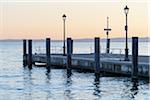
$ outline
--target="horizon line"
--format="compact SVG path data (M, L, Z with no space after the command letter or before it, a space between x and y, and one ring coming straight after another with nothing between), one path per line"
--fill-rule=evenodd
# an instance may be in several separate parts
M75 38L77 39L73 39L76 40L91 40L95 38ZM21 40L26 39L27 40L32 38L23 38L21 39L0 39L1 40ZM126 39L122 37L115 37L113 38L109 38L112 39ZM39 38L35 39L31 39L34 40L45 40L46 38L50 38L48 37L44 38L39 39L41 38L37 39ZM140 39L150 39L150 37L138 37ZM52 39L50 40L59 41L64 41L61 39ZM128 39L132 39L132 37L129 37ZM99 38L103 40L103 39L107 39L105 38ZM137 36L133 36L133 37L137 37ZM68 38L70 38L69 36ZM66 37L66 39L67 39L67 38Z

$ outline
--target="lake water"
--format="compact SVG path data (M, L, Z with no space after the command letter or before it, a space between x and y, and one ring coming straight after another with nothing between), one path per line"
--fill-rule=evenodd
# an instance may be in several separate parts
M124 77L107 77L103 76L98 79L100 80L96 82L94 73L88 73L78 72L74 70L72 71L72 75L68 78L65 69L52 69L50 73L46 75L46 69L44 68L33 67L32 71L27 69L29 68L24 68L22 64L22 41L15 42L9 41L2 42L1 40L0 45L0 100L150 100L150 92L149 88L150 84L147 82L143 80L139 80L138 82L132 82L130 78ZM78 42L74 43L74 53L88 53L93 52L93 42ZM45 42L34 42L33 45L33 52L44 52L43 48L45 47ZM142 55L147 55L149 54L148 50L148 46L146 42L144 43L145 42L139 44L139 54ZM116 43L118 42L115 42L111 43L111 48L124 49L124 43L122 42ZM52 45L54 50L51 51L55 52L58 50L57 52L61 52L61 50L59 51L59 47L62 46L62 42L53 42ZM105 43L101 43L101 48L105 48ZM131 47L131 43L129 43L129 50ZM119 52L114 50L113 52ZM124 52L123 50L122 53Z

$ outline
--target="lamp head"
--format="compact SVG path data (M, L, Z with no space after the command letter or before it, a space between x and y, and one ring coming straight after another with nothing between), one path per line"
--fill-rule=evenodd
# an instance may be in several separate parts
M62 17L65 21L66 18L66 15L64 13Z
M128 14L129 10L130 9L126 6L124 9L125 14Z

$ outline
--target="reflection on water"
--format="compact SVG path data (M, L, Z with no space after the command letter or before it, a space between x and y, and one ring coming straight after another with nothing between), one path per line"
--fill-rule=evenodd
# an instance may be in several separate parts
M51 82L50 83L51 77L51 75L48 71L46 74L46 81L45 81L47 86L50 86ZM46 99L47 100L52 97L51 96L51 94L52 96L51 91L49 87L47 91L46 90L47 94Z
M67 100L72 100L73 99L71 93L72 80L71 77L72 73L71 70L66 70L66 74L64 78L66 79L66 81L64 85L65 85L64 98Z
M26 67L24 70L23 78L24 76L24 88L25 86L24 98L29 100L32 99L32 87L33 83L32 82L31 75L32 73L30 69L29 71Z
M95 74L94 85L94 93L93 94L98 97L100 98L101 97L100 92L101 94L100 87L100 75L99 74Z
M131 93L133 99L134 97L135 99L136 94L137 96L138 90L138 80L134 79L132 81L132 88L130 89L132 94Z
M113 77L97 76L93 73L87 73L79 72L72 70L70 72L65 69L51 69L50 73L47 73L47 69L43 67L39 68L35 66L34 65L32 70L30 70L26 67L22 67L22 43L19 43L13 44L9 42L4 44L0 44L0 78L0 100L72 100L76 99L83 100L112 100L110 99L117 100L128 100L133 99L146 100L150 100L150 98L149 83L141 80L135 81L131 80L130 78L124 77Z
M23 80L20 81L16 79L16 81L12 84L10 85L14 85L13 91L15 91L14 93L10 92L10 87L5 87L3 86L2 81L8 82L6 76L1 75L0 80L0 91L6 91L7 95L11 96L9 97L3 97L6 96L4 93L0 93L0 98L5 100L10 99L18 99L33 100L31 99L38 100L43 100L56 99L60 100L60 99L64 100L81 99L97 99L108 100L113 99L118 100L122 99L124 100L129 99L133 99L142 98L149 99L148 95L149 91L149 86L148 88L149 83L144 82L146 81L138 80L131 80L130 78L120 77L107 77L96 75L92 73L80 73L73 70L72 69L71 73L64 69L52 69L50 73L47 73L47 70L44 68L39 68L35 67L31 70L25 67L26 68L22 68L22 73ZM20 88L20 92L19 90L19 86L17 86L18 82L20 83L18 84L23 84L23 88ZM20 93L16 92L19 91Z

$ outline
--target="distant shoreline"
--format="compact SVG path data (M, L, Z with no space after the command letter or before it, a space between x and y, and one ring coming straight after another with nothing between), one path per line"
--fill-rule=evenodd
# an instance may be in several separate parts
M95 40L93 39L87 38L89 39L86 38L84 39L73 39L74 41L81 42L91 42ZM125 42L125 38L110 38L110 41L113 42ZM18 42L23 40L21 39L1 39L0 42L9 42L7 41L17 42L18 40ZM139 42L150 42L150 38L148 37L144 38L139 38ZM45 41L45 39L33 39L33 41ZM64 40L51 40L54 42L61 42ZM103 38L102 40L101 38L101 42L105 42L107 40ZM128 38L128 42L131 42L132 40L132 38Z

